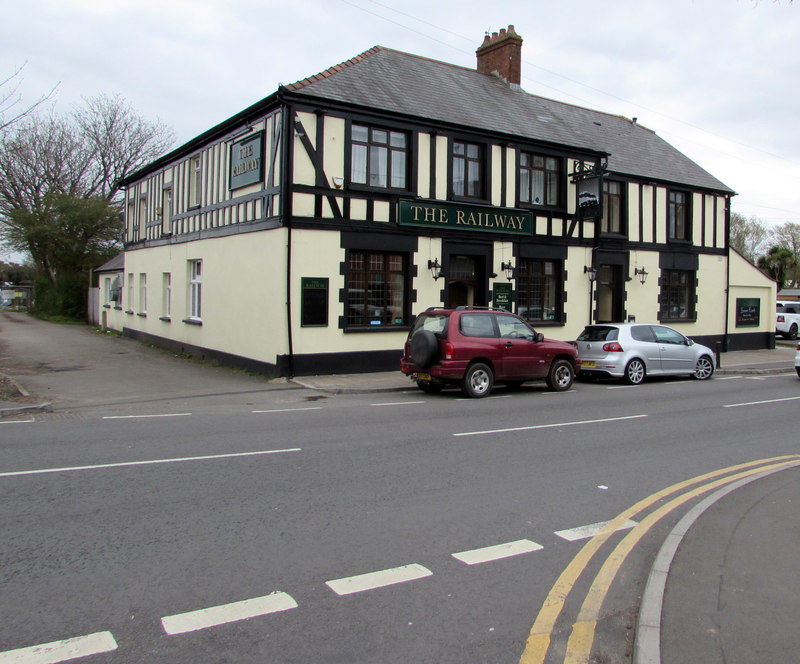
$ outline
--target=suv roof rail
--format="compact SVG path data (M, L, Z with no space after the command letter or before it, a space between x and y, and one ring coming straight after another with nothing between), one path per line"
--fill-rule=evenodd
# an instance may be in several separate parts
M496 311L507 312L508 310L504 308L484 306L462 305L455 308L455 310L459 311L466 310L491 311Z

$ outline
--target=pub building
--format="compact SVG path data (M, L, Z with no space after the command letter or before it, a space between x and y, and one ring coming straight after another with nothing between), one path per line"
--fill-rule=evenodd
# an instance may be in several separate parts
M615 321L662 322L707 345L724 350L773 347L775 285L728 246L731 189L636 121L529 94L520 88L522 37L512 27L484 37L474 70L378 46L306 79L287 85L125 179L125 263L101 274L100 315L105 326L155 345L276 376L395 370L413 317L430 306L494 306L514 311L552 339L574 340L586 324Z

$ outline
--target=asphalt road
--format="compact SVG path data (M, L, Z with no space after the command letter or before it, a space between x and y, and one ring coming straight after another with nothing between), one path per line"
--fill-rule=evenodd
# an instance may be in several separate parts
M631 388L612 383L578 384L568 393L552 394L537 384L482 400L465 400L456 392L427 396L415 390L388 394L330 396L285 385L252 383L235 398L201 388L170 396L164 389L151 399L137 393L135 409L125 408L124 396L0 423L0 598L0 662L45 660L13 659L47 643L93 662L288 662L536 662L530 631L554 589L564 592L564 606L547 631L547 662L568 661L570 633L592 595L603 600L591 644L593 662L628 662L641 590L659 545L691 500L660 518L629 508L646 502L653 511L665 504L658 491L719 470L799 451L793 426L798 377L788 375L721 377L703 383L690 380L653 381ZM580 562L580 577L563 587L558 585L598 526L630 511L594 558ZM637 523L646 523L634 547L622 559L615 551Z

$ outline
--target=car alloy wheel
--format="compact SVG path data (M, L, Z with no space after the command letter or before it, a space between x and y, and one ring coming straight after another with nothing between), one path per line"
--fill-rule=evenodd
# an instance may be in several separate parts
M462 390L466 396L473 398L480 398L488 396L492 389L494 379L491 369L486 365L482 363L476 363L469 366L462 380Z
M646 373L644 362L636 357L628 362L625 369L625 378L626 382L632 385L637 385L643 382Z
M710 358L706 356L703 356L698 359L693 377L698 380L707 380L714 374L714 365Z

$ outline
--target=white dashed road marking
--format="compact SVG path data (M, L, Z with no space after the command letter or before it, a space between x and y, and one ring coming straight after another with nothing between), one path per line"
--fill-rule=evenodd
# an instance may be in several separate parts
M556 531L554 534L563 539L572 542L584 539L589 539L598 533L608 522L606 521L575 528L571 529ZM617 531L630 529L638 525L636 521L628 520Z
M432 572L418 563L404 566L325 582L329 588L339 595L346 595L384 587L432 576Z
M110 632L106 631L92 634L4 652L0 653L0 664L53 664L79 658L116 650L118 646L116 641Z
M541 550L543 546L526 539L516 541L452 554L454 558L468 565L474 565L498 560Z
M269 595L180 614L165 617L161 619L163 629L167 635L181 634L239 621L292 609L298 606L297 602L288 594L281 592L276 592Z

